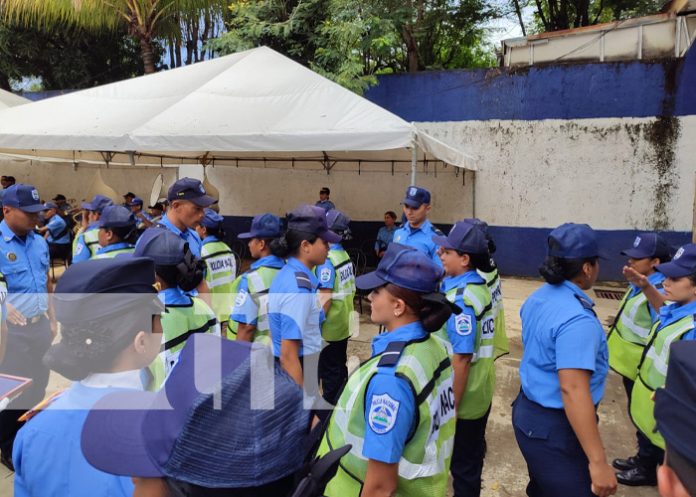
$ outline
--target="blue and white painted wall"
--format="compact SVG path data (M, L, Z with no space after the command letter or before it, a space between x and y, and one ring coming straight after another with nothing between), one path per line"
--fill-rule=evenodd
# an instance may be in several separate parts
M690 241L693 227L696 164L696 49L692 49L683 60L533 67L506 73L500 70L439 72L383 77L366 97L406 119L423 124L433 135L474 152L479 158L475 190L476 215L490 222L499 248L497 259L504 274L534 275L543 257L548 230L566 221L587 223L601 231L603 242L617 257L604 263L601 278L620 279L621 249L630 246L637 232L652 230L664 232L674 245Z

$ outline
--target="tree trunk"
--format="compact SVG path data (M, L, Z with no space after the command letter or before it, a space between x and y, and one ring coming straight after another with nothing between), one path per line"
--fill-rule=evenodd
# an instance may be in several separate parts
M7 91L12 91L8 76L4 73L0 71L0 88Z
M519 5L519 0L513 0L516 13L522 32L523 36L526 37L526 30L523 19L520 4Z
M150 74L156 72L154 57L154 52L150 37L142 33L138 33L138 40L140 45L141 57L143 64L145 74Z
M408 73L415 73L419 71L418 50L417 43L409 26L404 26L402 30L402 34L407 48L407 57Z

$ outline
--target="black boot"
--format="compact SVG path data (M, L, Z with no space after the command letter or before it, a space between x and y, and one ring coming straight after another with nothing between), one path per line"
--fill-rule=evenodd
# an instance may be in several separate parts
M632 469L636 467L640 466L640 460L638 456L631 456L625 459L616 458L612 462L612 466L619 471L623 471Z
M631 469L619 472L616 475L618 482L624 485L631 486L657 486L657 479L656 468L650 469L640 466Z

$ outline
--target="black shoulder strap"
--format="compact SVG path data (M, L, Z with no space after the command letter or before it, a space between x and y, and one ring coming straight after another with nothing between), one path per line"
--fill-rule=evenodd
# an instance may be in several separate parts
M575 298L579 301L583 308L590 311L596 316L596 313L593 308L594 306L591 302L581 296L577 294L575 294Z
M303 272L299 271L295 273L296 283L299 288L303 288L308 290L312 290L312 284L310 278Z
M397 365L403 352L405 348L409 342L403 341L389 343L386 350L380 355L380 360L377 365L379 367L393 367Z

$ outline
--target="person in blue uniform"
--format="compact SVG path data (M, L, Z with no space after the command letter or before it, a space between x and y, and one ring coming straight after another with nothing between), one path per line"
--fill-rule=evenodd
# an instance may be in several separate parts
M159 225L171 231L188 243L191 250L196 257L201 257L202 241L195 229L204 217L205 209L217 201L206 193L205 189L200 181L192 178L182 178L175 182L169 189L167 198L170 203L166 213L159 221Z
M585 292L591 289L599 274L599 248L596 234L588 225L567 223L551 231L547 240L547 257L539 272L547 282L526 300L521 309L523 353L520 367L521 391L514 403L512 419L516 439L527 464L530 479L526 494L531 497L552 496L585 497L614 495L618 486L612 467L607 462L604 447L598 430L596 409L603 397L608 365L608 354L605 333L593 309L594 303Z
M40 213L44 208L37 191L32 185L16 184L5 190L3 201L4 220L0 224L0 274L4 275L7 285L8 296L6 301L8 336L5 356L0 366L0 373L32 378L33 384L5 410L0 413L0 447L2 463L11 468L12 443L21 423L17 420L25 410L30 408L43 399L48 381L49 371L42 363L42 357L48 349L57 331L57 327L48 295L53 289L48 275L49 267L49 253L46 241L34 231Z
M51 258L61 258L70 259L71 243L70 230L65 221L59 213L59 206L54 202L47 202L44 206L44 217L46 224L37 230L41 234L43 234L49 246L49 253Z
M401 228L397 229L394 234L393 241L402 244L413 247L419 250L429 257L435 264L442 265L438 254L438 247L432 239L433 235L442 236L443 234L439 229L435 228L428 219L428 215L431 209L431 195L429 191L423 188L413 186L409 186L406 191L405 197L402 202L403 207L403 211L406 221Z
M88 260L95 254L99 247L98 237L99 221L101 214L106 206L113 205L113 201L108 197L101 195L95 195L91 201L82 204L83 214L87 220L87 225L83 232L78 234L73 246L72 262L75 263Z
M254 341L259 339L270 340L268 318L268 293L270 289L267 280L273 280L278 271L285 265L285 260L273 252L271 245L273 241L283 236L282 219L270 213L264 213L253 218L250 231L238 234L237 238L241 240L248 240L249 253L255 261L251 264L250 269L239 277L239 283L236 290L237 294L230 318L231 322L235 323L236 339L246 341ZM252 293L249 283L249 277L252 272L257 274L259 280Z
M143 230L149 227L153 226L152 217L148 213L143 210L144 202L140 197L134 197L128 206L133 214L136 218L138 223L138 229Z
M136 220L134 216L127 208L122 206L113 205L105 207L98 222L99 231L98 238L100 247L97 250L93 258L110 258L122 253L132 253L137 236Z
M319 197L320 195L320 200L316 202L316 206L321 208L328 212L329 211L336 208L334 204L329 198L331 193L329 187L324 187L320 189Z
M315 267L324 263L328 255L329 243L338 243L342 238L328 229L325 210L319 207L304 205L299 207L287 215L287 230L283 236L271 242L272 250L281 257L287 258L287 263L276 276L269 290L269 322L274 355L283 367L299 386L304 386L310 397L318 395L318 380L317 375L318 361L322 346L321 327L324 316L318 296L318 280L313 271Z
M394 235L397 229L396 221L397 217L396 213L392 211L387 211L384 215L384 226L380 227L374 247L376 256L381 259L388 246L393 240Z
M164 310L154 288L154 263L143 258L118 258L88 261L69 267L57 283L54 298L57 319L61 324L61 341L51 347L43 360L53 370L74 382L67 390L59 394L42 410L36 409L28 415L28 420L19 432L14 445L13 459L15 470L14 497L82 496L129 497L134 489L130 479L116 477L95 469L86 462L81 450L80 437L86 416L96 401L109 393L128 390L143 390L148 387L147 367L159 353L162 333L159 314Z

